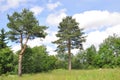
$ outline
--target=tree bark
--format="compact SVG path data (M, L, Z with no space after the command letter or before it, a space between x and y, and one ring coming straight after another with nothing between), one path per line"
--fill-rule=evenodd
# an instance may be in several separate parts
M20 53L19 53L18 66L18 76L22 76L22 62L23 54L26 48L26 45L24 45L24 46Z
M71 40L69 38L68 43L68 58L69 56L68 61L68 69L70 72L71 68Z
M25 42L23 47L22 39L23 39L21 35L21 50L19 54L18 65L18 76L22 76L22 60L24 52L27 46L28 38L29 40L29 34L26 39L26 42Z
M18 67L18 76L22 76L22 57L24 56L19 54Z

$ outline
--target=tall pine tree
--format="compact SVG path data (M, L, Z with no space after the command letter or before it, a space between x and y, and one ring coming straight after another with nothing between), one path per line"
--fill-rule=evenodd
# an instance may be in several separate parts
M58 45L57 48L58 53L66 51L68 51L68 58L69 56L68 63L68 69L71 70L71 49L77 48L82 49L82 42L86 41L85 40L85 36L83 36L84 34L83 29L80 29L79 27L79 23L77 23L75 19L74 19L70 16L68 16L61 21L63 22L60 22L58 27L59 29L58 33L56 35L59 39L53 42L54 43Z
M47 27L45 26L40 26L38 21L33 14L34 13L26 9L23 9L23 11L19 13L18 12L14 12L12 15L8 15L8 19L9 21L7 25L10 30L9 33L9 38L13 41L15 41L19 42L21 46L21 50L19 54L18 67L18 75L21 76L22 74L22 60L24 52L27 46L27 43L29 39L33 39L37 37L42 38L44 38L46 35L47 34L43 31L47 29Z

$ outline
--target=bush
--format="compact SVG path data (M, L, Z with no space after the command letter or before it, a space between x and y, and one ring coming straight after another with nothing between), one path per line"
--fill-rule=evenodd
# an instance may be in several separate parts
M14 55L12 51L8 48L2 48L4 49L0 49L0 74L4 74L14 71L14 64L13 66L14 60Z

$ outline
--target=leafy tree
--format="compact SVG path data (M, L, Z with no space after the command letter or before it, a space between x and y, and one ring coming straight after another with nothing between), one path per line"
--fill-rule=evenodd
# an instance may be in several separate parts
M82 65L83 64L79 61L83 58L79 57L78 58L78 54L74 56L72 60L72 68L75 69L79 69L83 68Z
M47 71L50 70L52 70L56 68L55 63L57 60L57 58L55 56L51 55L47 57L49 58L45 59L48 61L46 61L48 65L48 67Z
M8 47L7 46L7 41L6 43L7 39L7 35L4 29L2 28L0 31L0 49Z
M34 55L35 55L32 50L32 48L28 47L27 47L24 53L25 53L23 57L22 67L23 65L22 69L23 73L34 73L35 71L35 67L33 66L37 64L34 64L34 59L35 61Z
M58 27L59 29L58 33L56 35L59 39L53 42L54 43L58 45L57 48L58 53L62 53L66 51L67 49L69 57L68 62L68 69L71 70L71 49L78 48L82 48L82 42L86 41L85 40L85 37L83 36L84 32L83 34L83 29L79 29L79 24L76 22L77 21L70 16L68 16L61 21L63 22L60 22Z
M94 65L94 61L97 53L96 49L94 45L90 46L90 47L86 49L86 62L88 66L89 67L93 67Z
M33 59L34 57L34 65L35 69L34 67L35 71L35 72L39 72L51 70L55 68L55 66L56 58L53 56L49 56L46 50L46 47L44 46L37 46L33 48L32 49L32 50L34 54Z
M53 56L49 56L46 50L46 47L44 46L38 46L31 48L27 47L25 51L25 53L23 57L23 63L22 61L23 67L22 66L23 73L35 73L39 72L46 71L50 70L55 69L55 63L57 59Z
M16 74L18 73L18 53L16 53L18 52L14 53L14 59L13 63L14 67L13 73Z
M68 61L68 54L66 53L59 53L57 54L56 55L57 60L56 63L56 67L57 69L62 68L63 69L67 69L67 67L68 63L65 61Z
M106 39L104 41L100 46L99 53L98 51L99 55L99 60L98 65L101 67L114 67L118 65L119 65L119 61L117 60L120 60L120 37L118 37L118 36L114 34L113 36L110 36Z
M21 76L22 74L22 60L24 52L27 46L27 43L29 39L33 39L37 37L44 38L46 35L47 34L43 31L46 30L47 27L45 26L39 26L39 23L37 19L36 21L35 15L34 17L33 12L29 11L30 10L23 9L23 11L19 13L18 12L14 12L12 15L8 15L8 17L9 23L7 25L10 30L9 33L9 38L13 41L19 42L21 46L21 50L19 54L18 65L18 75Z
M71 66L75 69L89 69L94 68L95 64L95 58L97 54L97 53L96 49L94 45L91 45L90 47L85 50L80 51L82 50L80 50L74 57L72 61L73 66Z
M81 49L74 57L72 61L73 67L72 65L73 69L86 69L87 68L86 59L86 51L84 50L81 51Z
M40 72L45 71L47 67L47 63L46 62L48 61L46 61L48 54L47 55L46 48L43 46L41 46L37 47L37 46L32 49L32 50L34 54L34 62L35 66L34 64L35 68L35 72Z
M57 59L55 63L55 69L67 69L67 67L68 63L66 61Z
M12 51L8 48L4 48L0 50L0 74L3 74L14 71L14 55Z

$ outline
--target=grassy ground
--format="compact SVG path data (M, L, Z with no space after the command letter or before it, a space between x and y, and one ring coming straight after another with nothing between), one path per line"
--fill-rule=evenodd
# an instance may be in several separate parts
M64 70L58 69L60 70L54 70L50 72L45 73L33 74L25 74L21 77L19 77L16 75L0 76L0 80L120 80L120 69L103 69L99 70L101 69L93 70L74 70L70 71Z

